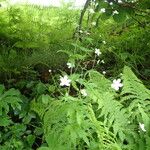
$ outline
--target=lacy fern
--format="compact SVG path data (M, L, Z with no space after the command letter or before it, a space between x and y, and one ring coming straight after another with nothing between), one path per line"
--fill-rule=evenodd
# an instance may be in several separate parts
M91 102L95 105L96 105L97 110L95 111L97 115L97 119L98 119L104 122L105 126L107 126L110 130L112 129L115 135L119 134L120 139L124 140L125 136L124 132L126 132L126 129L128 125L127 123L128 121L128 115L126 111L127 110L123 108L125 107L116 99L116 94L111 88L111 82L102 75L95 71L91 71L90 73L89 71L90 79L88 83L87 83L87 87L89 94L90 99L91 97ZM88 85L93 84L94 82L95 88L92 86L88 86Z
M99 148L107 149L113 147L117 147L117 145L114 137L112 133L107 130L104 126L102 122L97 120L94 112L90 103L85 103L82 99L74 98L69 96L65 96L62 100L55 101L51 101L51 103L49 107L49 109L45 115L44 120L44 125L46 140L50 149L65 149L63 150L70 149L78 149L80 150L88 148L91 149L101 149Z
M122 76L124 87L121 93L121 102L127 107L128 107L130 112L135 111L139 110L138 109L138 104L142 106L142 108L144 108L146 112L149 112L150 110L150 101L149 103L150 97L150 90L146 89L146 88L143 84L133 73L130 68L126 66L124 69L123 76Z
M150 99L150 92L134 74L129 67L125 66L124 69L122 78L123 80L123 86L124 84L122 91L120 95L114 93L110 87L111 84L109 80L108 80L102 75L95 71L90 71L89 73L90 79L87 84L87 88L89 93L89 97L91 98L91 102L95 105L96 105L96 109L95 113L97 114L97 119L98 119L104 122L105 126L107 126L118 138L118 142L121 143L123 150L124 148L131 149L141 149L141 147L147 148L149 144L148 145L147 139L149 139L148 131L146 134L147 138L142 137L144 136L143 134L139 134L138 128L139 122L143 122L145 125L147 129L149 129L150 123L149 113ZM93 85L94 86L89 86L89 85ZM125 142L126 144L123 143Z
M112 82L104 77L103 75L96 71L92 70L88 71L86 75L88 76L82 83L87 92L87 96L83 98L80 94L76 97L71 96L67 95L59 97L59 100L55 100L49 99L49 104L46 111L44 110L45 114L43 118L43 126L45 133L46 142L48 143L48 149L54 150L56 149L67 150L82 150L86 149L93 150L122 150L136 150L148 150L149 146L149 121L149 101L150 97L149 95L149 91L142 83L134 74L129 67L125 67L123 73L122 80L123 78L123 88L120 94L115 92L111 87ZM144 131L140 130L139 126L139 122L144 123L146 129ZM47 147L41 147L41 150L45 148Z

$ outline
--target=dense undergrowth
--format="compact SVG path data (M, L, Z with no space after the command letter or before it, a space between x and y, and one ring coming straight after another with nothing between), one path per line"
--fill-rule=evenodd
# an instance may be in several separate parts
M150 37L149 32L150 18L149 0L137 1L93 1L87 0L83 10L75 9L67 5L60 8L50 7L43 7L27 5L17 5L5 7L0 6L0 150L29 150L33 149L44 150L147 150L150 149L150 83L150 71L149 67L150 61Z

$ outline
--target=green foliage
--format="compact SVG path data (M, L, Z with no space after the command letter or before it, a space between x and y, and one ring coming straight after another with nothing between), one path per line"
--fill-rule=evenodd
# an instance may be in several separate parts
M124 72L122 78L124 82L124 87L121 94L122 96L122 101L126 103L126 105L127 105L126 101L130 102L129 99L134 101L135 100L139 103L141 103L142 105L143 101L146 105L146 101L148 101L150 97L150 91L147 89L145 87L141 81L134 75L129 67L125 67L124 70ZM125 100L123 97L123 96L126 98ZM145 106L144 108L146 108ZM129 95L129 98L128 97Z
M143 79L145 85L146 84L148 88L149 86L149 81L148 83L149 77L149 59L148 57L150 53L149 48L150 50L149 38L150 40L149 33L149 17L137 15L132 18L128 18L125 22L121 23L116 23L111 19L108 20L104 22L104 21L99 20L98 26L91 29L91 36L93 40L92 42L92 46L96 47L95 46L100 48L103 53L103 57L106 63L105 68L106 72L108 69L108 71L111 75L116 76L120 73L124 65L130 66L137 73L139 77ZM106 44L101 43L106 40Z
M95 104L96 101L97 112L98 118L103 120L106 126L108 126L119 139L118 140L123 144L124 140L128 143L126 147L125 145L120 146L124 149L124 148L131 149L141 149L139 148L143 146L138 142L142 139L141 138L136 129L137 127L138 122L142 122L147 123L147 127L149 130L149 115L148 117L149 107L150 91L147 89L145 87L141 82L133 73L129 67L125 67L124 70L122 80L123 78L123 83L124 87L123 88L120 96L114 95L111 90L109 92L107 85L109 82L101 85L101 80L105 81L107 80L97 74L99 73L96 72L92 72L91 77L93 77L92 83L93 83L93 79L97 85L96 87L100 88L101 89L97 91L95 87L94 89L93 87L89 89L90 95ZM96 75L97 75L97 79L94 79ZM105 86L106 84L107 89L106 91ZM143 115L144 113L145 118L144 120ZM149 135L147 135L147 138L149 138ZM142 112L139 110L141 108ZM145 142L144 140L143 143Z
M20 111L21 107L21 104L20 106L21 100L19 96L20 93L14 89L11 89L5 92L5 89L3 85L0 85L0 120L1 118L0 126L4 126L4 127L9 125L11 123L11 119L8 118L10 117L6 114L8 114L10 110L10 106L15 112L18 108Z
M0 79L3 84L0 85L0 149L5 150L22 150L26 149L53 150L135 150L149 150L150 131L150 99L149 80L149 50L150 46L149 39L149 1L145 0L141 1L113 1L113 5L110 1L97 0L92 2L82 11L80 19L79 16L79 9L74 9L70 10L70 5L58 8L21 5L16 5L9 7L0 7ZM118 90L113 87L119 86ZM85 10L85 17L82 16ZM77 26L78 18L80 23Z
M2 85L0 85L0 149L5 150L10 149L14 149L18 150L26 148L31 149L31 148L35 141L36 137L40 136L42 134L42 130L40 129L40 125L36 125L34 121L31 120L37 117L30 111L28 99L21 95L19 91L14 89L5 90L4 86ZM32 125L38 127L32 127L33 129L32 128L33 131L30 129ZM39 131L41 132L39 135Z
M98 0L90 3L90 7L94 8L96 14L97 13L102 10L100 9L105 9L104 13L103 10L98 18L101 18L103 20L108 19L112 17L117 23L126 21L129 17L135 16L137 13L141 13L141 11L143 15L148 15L149 13L149 8L150 2L146 0L141 1L135 0L136 1L126 0L117 1L103 0ZM116 12L117 10L117 14Z
M123 78L124 87L121 93L121 101L129 110L132 119L138 119L140 121L141 117L143 119L140 115L142 112L140 110L144 111L148 116L149 118L149 114L148 113L150 108L149 107L150 94L150 90L146 89L144 85L142 83L132 72L130 68L126 67L124 69L124 73L122 78Z
M68 96L63 98L63 100L56 100L51 102L49 108L44 117L44 125L46 140L50 149L81 149L85 149L86 147L89 149L98 149L100 148L105 149L117 148L117 145L113 136L105 127L104 129L103 123L98 121L96 118L91 105L87 103L84 103L82 99L70 97L71 96ZM107 138L107 142L105 142L105 138Z
M74 22L79 18L77 17L78 11L75 10L70 13L69 9L64 8L60 9L50 7L46 9L41 9L35 6L19 6L17 5L6 8L2 8L0 11L0 55L0 69L4 75L4 73L17 74L23 71L24 68L29 68L34 66L40 63L46 64L49 68L53 68L57 67L57 68L66 62L66 56L62 54L57 53L57 51L63 48L69 50L69 42L72 41L72 33L75 26Z
M150 92L141 82L134 74L129 67L125 67L122 78L123 80L123 88L121 94L117 94L111 87L111 82L98 72L93 70L87 72L89 77L88 79L82 82L83 83L88 94L88 96L84 98L80 96L80 94L76 97L69 96L68 94L60 97L56 100L47 97L46 99L49 99L46 109L39 109L39 105L37 105L37 112L41 117L42 115L43 123L44 135L49 148L50 149L105 149L140 149L148 149L149 129L149 121L150 117L148 113L149 109L150 101L149 103L150 96ZM139 121L145 124L146 131L145 135L138 130ZM47 149L44 146L39 149ZM81 79L80 79L76 82L81 82Z

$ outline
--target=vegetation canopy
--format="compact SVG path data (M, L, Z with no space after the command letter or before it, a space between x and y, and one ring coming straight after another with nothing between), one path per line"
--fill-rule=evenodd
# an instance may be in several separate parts
M13 5L8 1L0 0L0 150L150 150L150 100L150 37L150 0L86 0L83 7L74 7L74 1L66 3L64 1L60 7L52 6L43 6L26 3L17 3Z

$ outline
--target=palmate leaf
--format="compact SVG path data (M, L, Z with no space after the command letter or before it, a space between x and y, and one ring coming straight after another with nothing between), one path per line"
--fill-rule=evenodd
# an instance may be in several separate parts
M2 113L7 114L9 111L10 105L15 111L15 109L19 109L20 111L21 107L20 103L22 102L20 97L20 93L19 91L14 89L11 89L5 92L3 91L0 96L0 115L2 115Z

